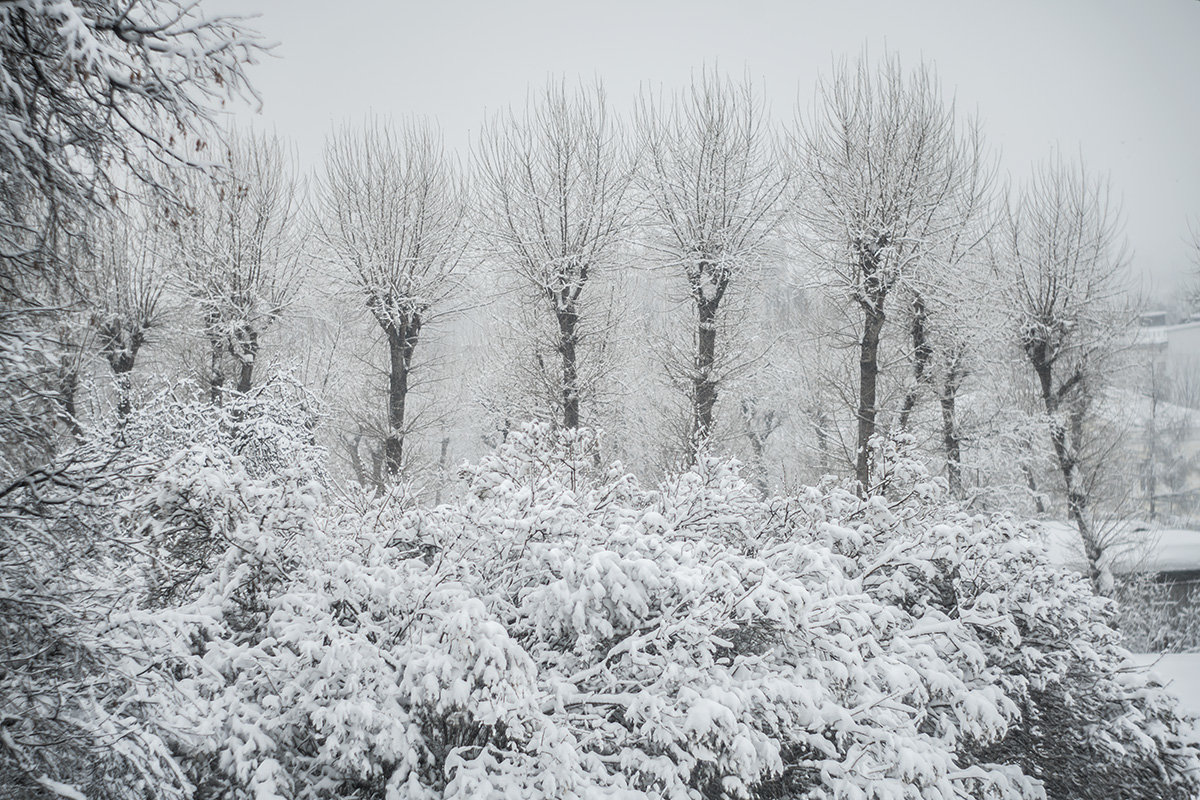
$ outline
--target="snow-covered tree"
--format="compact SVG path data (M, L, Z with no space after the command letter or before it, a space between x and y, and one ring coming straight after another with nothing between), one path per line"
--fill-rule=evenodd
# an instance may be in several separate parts
M182 176L179 192L185 203L167 210L176 239L176 256L184 291L197 314L208 351L208 386L213 402L220 402L226 392L226 353L232 358L237 370L235 390L244 394L251 388L264 334L276 323L294 301L304 277L302 232L298 224L302 198L294 164L281 138L250 133L230 136L219 170L210 175L195 173Z
M634 159L608 109L602 85L568 91L565 82L549 82L541 95L518 116L513 111L496 116L486 128L474 156L481 183L481 212L488 225L489 241L498 246L498 261L519 279L524 293L553 317L552 343L560 364L550 384L556 388L553 399L565 428L579 427L584 396L592 393L579 352L587 334L594 332L599 315L588 316L596 306L584 293L595 273L611 266L630 219L627 192L634 174Z
M931 69L923 64L913 71L904 71L898 58L888 57L874 67L863 57L853 64L843 62L817 84L817 101L813 113L802 120L796 140L799 164L809 181L807 195L800 206L803 236L817 254L832 286L859 310L856 475L865 492L872 481L869 440L875 435L879 404L880 345L892 293L907 284L921 263L962 230L960 193L976 191L980 154L960 132L955 120L953 104L946 103Z
M682 272L695 313L694 346L687 369L692 420L687 443L688 458L694 461L707 446L713 431L715 409L720 385L718 336L726 293L751 279L769 237L779 224L788 175L778 164L763 102L747 79L738 85L712 68L703 70L687 89L666 102L660 97L645 96L639 108L638 125L645 161L640 173L641 187L648 197L653 223L662 233L652 246L662 253L672 268Z
M152 330L162 325L165 310L163 298L167 280L166 258L167 241L148 210L140 204L96 217L92 223L94 232L88 236L88 249L80 280L91 327L94 332L98 349L109 366L115 385L118 418L127 418L132 406L131 374L141 350Z
M447 304L463 281L465 251L469 241L466 219L467 197L464 175L445 151L440 132L431 124L413 120L398 126L376 119L358 128L344 127L327 141L323 179L320 184L317 235L329 264L343 273L386 337L388 355L387 428L382 450L386 478L395 479L402 469L408 393L414 354L423 329L434 315L451 310Z
M1109 581L1103 573L1101 543L1090 514L1088 464L1083 463L1089 436L1096 433L1095 405L1110 380L1114 352L1132 323L1124 281L1125 275L1119 210L1106 182L1089 174L1083 165L1055 158L1041 164L1019 194L1012 196L1005 219L998 267L1006 287L1007 304L1013 323L1012 335L1032 371L1057 465L1065 487L1068 514L1082 538L1091 578L1097 588L1106 588Z

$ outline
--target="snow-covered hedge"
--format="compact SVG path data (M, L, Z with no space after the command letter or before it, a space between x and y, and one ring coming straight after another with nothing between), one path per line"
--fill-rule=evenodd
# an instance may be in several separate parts
M1125 666L1107 601L1093 596L1084 581L1055 569L1020 527L1004 517L967 516L940 502L938 486L911 463L892 466L888 496L863 500L831 484L791 498L763 501L729 463L708 460L648 491L620 469L596 470L587 434L561 437L537 425L511 435L499 451L468 470L469 492L460 503L432 508L381 503L365 510L318 502L309 484L297 477L252 476L235 460L198 465L181 455L142 496L150 530L179 532L185 506L225 545L165 608L153 609L156 667L172 674L171 744L201 795L242 798L720 798L1194 797L1200 786L1200 761L1168 694Z
M766 502L725 462L708 460L649 491L618 466L598 470L588 434L560 435L537 425L512 434L498 452L464 471L468 491L458 503L431 508L408 500L327 497L309 415L284 385L220 409L165 397L118 432L99 433L39 483L10 491L0 553L0 784L20 797L295 799L399 798L1193 798L1200 787L1200 761L1168 694L1125 666L1108 601L1093 596L1083 580L1055 569L1022 529L1008 518L963 515L942 501L939 486L898 448L882 446L885 495L862 500L832 483Z

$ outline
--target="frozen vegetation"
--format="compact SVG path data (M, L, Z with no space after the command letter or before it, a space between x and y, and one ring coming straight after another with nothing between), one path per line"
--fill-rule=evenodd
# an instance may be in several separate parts
M552 79L521 108L492 115L469 158L448 151L433 121L377 119L335 130L320 168L303 175L282 136L216 128L219 109L254 96L246 71L267 47L242 18L210 14L201 0L0 0L0 800L821 800L1193 800L1200 792L1194 680L1200 613L1154 573L1196 567L1196 375L1139 347L1115 194L1079 162L1052 156L1023 183L1003 187L978 120L960 117L927 64L906 67L895 54L836 63L790 130L775 126L754 84L705 66L679 91L643 95L625 117L610 108L603 87ZM1143 512L1161 532L1157 550L1130 549L1121 536Z
M4 783L19 793L43 789L68 797L465 797L1191 798L1200 786L1200 755L1174 697L1127 663L1108 601L1094 595L1085 579L1053 565L1025 526L1004 515L968 515L944 499L945 485L895 448L881 455L881 492L863 499L834 480L789 497L763 498L731 462L708 458L648 489L616 465L597 467L593 437L537 424L512 432L498 451L465 469L463 499L431 508L401 493L329 495L311 432L316 420L301 389L272 383L222 408L164 397L129 417L121 431L97 431L36 482L14 491L46 503L47 513L25 522L21 557L10 547L3 562L6 641L27 643L4 673Z

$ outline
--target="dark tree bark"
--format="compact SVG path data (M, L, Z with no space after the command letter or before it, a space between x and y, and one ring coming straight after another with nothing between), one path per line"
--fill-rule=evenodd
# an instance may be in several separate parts
M698 322L697 327L697 348L692 391L693 418L690 457L693 463L699 454L708 444L714 424L714 412L718 390L718 381L715 374L717 331L717 316L720 300L720 294L713 299L697 298Z
M942 432L943 446L946 462L947 482L952 497L959 498L963 497L961 458L961 439L957 429L956 410L956 399L961 377L956 364L951 364L944 381L940 401L942 416Z
M128 335L127 343L122 346L117 346L117 340L111 340L114 346L105 347L105 355L113 374L118 396L117 412L119 421L125 421L131 412L132 406L130 373L135 365L138 352L143 342L143 335L139 330Z
M132 410L131 385L130 377L141 347L144 343L146 331L152 324L149 316L144 321L131 323L118 321L98 326L97 330L101 344L101 350L112 372L117 393L117 404L118 420L122 422L127 419Z
M1046 341L1034 339L1025 341L1025 349L1037 376L1041 397L1049 420L1051 441L1056 460L1066 488L1068 515L1079 531L1085 552L1089 579L1097 593L1102 592L1099 565L1102 551L1088 517L1088 496L1082 485L1079 470L1079 449L1087 400L1084 373L1079 369L1058 386L1054 387L1052 349ZM1064 409L1068 415L1069 426L1062 421L1061 415Z
M894 279L884 273L881 251L889 244L889 237L884 234L871 241L855 241L855 246L863 279L857 300L863 312L863 330L859 350L859 403L857 411L856 476L860 494L865 495L870 487L873 468L870 449L870 439L875 435L877 414L877 391L879 368L879 345L886 318L884 307Z
M577 335L578 315L573 305L567 309L560 311L556 314L559 327L558 351L561 357L562 384L563 426L572 430L580 425L580 405L577 357Z
M58 398L70 432L77 437L83 435L83 429L78 419L77 412L77 401L79 382L79 371L72 366L61 373L59 379Z
M210 336L209 340L210 350L210 369L209 378L210 402L216 405L221 405L226 377L224 373L222 361L223 351L223 343L221 339Z
M932 348L928 339L928 309L921 294L916 293L912 305L912 318L910 326L910 335L913 351L914 386L906 393L899 418L899 425L902 430L908 430L912 413L916 406L920 390L928 381L928 369L932 354Z
M389 354L388 431L384 448L385 471L389 477L395 477L400 473L402 466L405 413L412 356L418 341L422 321L419 314L413 314L398 325L391 326L387 331Z
M879 370L878 353L881 334L885 319L881 306L864 303L864 329L860 344L860 360L859 403L857 411L857 431L856 476L860 493L865 494L871 484L872 464L869 442L876 429L877 407L877 387Z
M235 339L229 342L230 351L239 361L239 374L237 386L237 392L244 394L251 390L253 382L253 375L259 349L258 332L253 326L246 325L238 329Z

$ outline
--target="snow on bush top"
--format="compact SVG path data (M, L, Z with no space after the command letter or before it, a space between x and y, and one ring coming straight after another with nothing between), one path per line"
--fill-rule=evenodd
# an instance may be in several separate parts
M498 452L465 471L470 488L462 501L433 508L380 506L365 512L321 501L300 474L254 475L241 457L177 457L132 505L166 544L213 536L201 559L191 549L162 546L153 562L157 575L187 575L186 589L159 595L140 628L149 668L170 673L168 739L191 783L214 795L242 798L679 798L1191 798L1200 787L1200 759L1170 696L1140 673L1127 671L1107 600L1095 597L1082 579L1053 567L1023 528L1003 517L967 516L938 500L936 483L914 463L888 466L887 494L863 500L834 485L764 501L731 464L710 459L648 491L619 468L597 469L590 437L534 425L511 435Z

